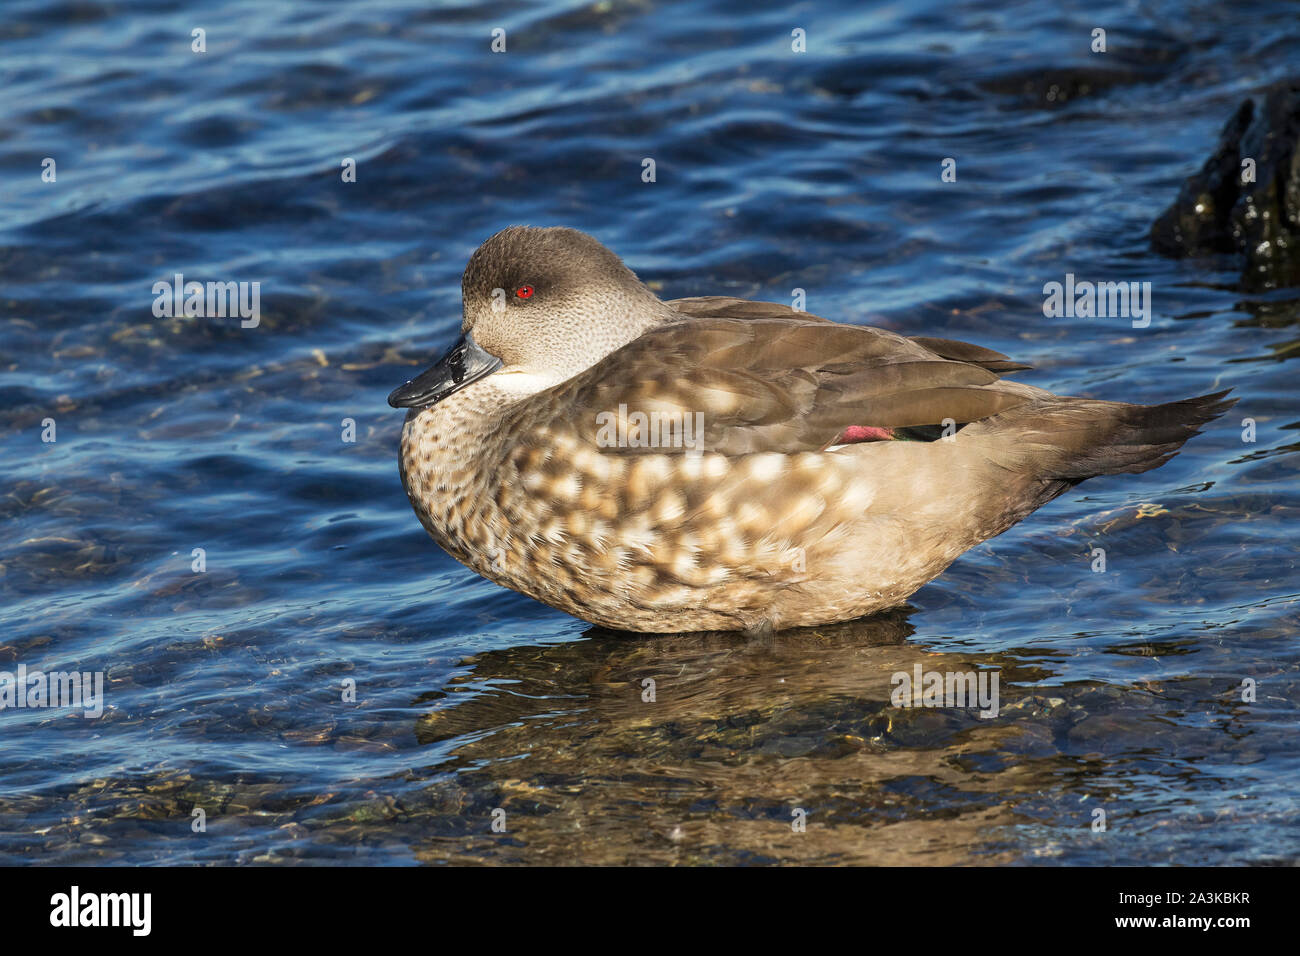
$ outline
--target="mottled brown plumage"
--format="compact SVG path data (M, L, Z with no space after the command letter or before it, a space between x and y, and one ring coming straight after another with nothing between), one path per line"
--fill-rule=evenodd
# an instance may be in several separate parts
M489 239L471 259L463 284L467 348L390 396L392 403L410 406L401 446L401 477L421 523L449 553L482 575L591 622L622 630L677 631L804 626L848 619L899 604L971 546L1006 529L1070 486L1089 476L1155 468L1227 405L1223 393L1152 407L1057 396L999 376L1025 368L1000 353L965 343L838 324L775 304L712 296L662 302L597 241L574 230L513 227ZM931 438L846 442L845 436Z

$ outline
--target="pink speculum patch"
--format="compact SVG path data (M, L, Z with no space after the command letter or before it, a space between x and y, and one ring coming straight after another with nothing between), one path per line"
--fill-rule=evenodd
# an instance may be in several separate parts
M891 440L895 437L892 429L883 427L871 426L848 426L833 444L841 444L865 442Z

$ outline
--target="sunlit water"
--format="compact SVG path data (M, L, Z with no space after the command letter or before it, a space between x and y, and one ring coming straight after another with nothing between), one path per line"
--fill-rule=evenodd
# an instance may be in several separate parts
M1300 20L1292 3L891 4L811 3L773 12L721 3L467 4L216 2L186 13L166 3L21 0L0 6L0 488L0 669L104 671L107 710L96 720L62 709L0 710L0 858L12 862L875 862L1226 863L1294 861L1297 855L1297 515L1299 292L1239 293L1233 262L1167 261L1150 253L1145 233L1245 95L1299 67ZM1232 387L1242 402L1160 471L1090 481L964 557L896 614L772 638L609 635L477 578L436 549L410 511L395 468L401 417L383 399L447 343L459 321L459 271L478 242L513 222L576 225L608 243L665 297L721 293L786 302L802 287L810 311L842 320L979 342L1037 366L1022 379L1059 391L1151 403ZM1153 320L1044 318L1042 286L1065 276L1153 283ZM924 670L998 670L1002 710L894 708L890 676ZM155 317L153 284L173 277L261 283L261 320ZM1089 52L1094 27L1108 30L1108 52ZM957 159L957 182L940 182L943 158ZM495 27L506 29L507 53L490 52ZM807 53L791 52L793 29L806 30ZM206 29L206 53L191 52L193 29Z

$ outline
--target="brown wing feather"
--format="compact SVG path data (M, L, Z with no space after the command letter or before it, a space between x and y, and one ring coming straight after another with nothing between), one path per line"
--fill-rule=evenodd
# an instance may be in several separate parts
M745 319L756 318L796 318L828 324L829 320L776 303L750 300L727 296L700 296L669 300L665 303L687 316L703 318L724 317Z
M744 319L781 318L795 318L823 324L832 324L829 320L776 303L754 301L724 296L705 296L672 300L667 303L685 315L693 317L724 317ZM910 340L942 358L974 364L1000 375L1033 368L992 349L956 340L924 336L910 336Z
M662 431L647 430L645 446L611 447L609 426L624 420L623 435L640 434L632 424L639 412L666 424L687 420L702 427L704 450L732 455L763 451L793 452L823 450L850 426L901 427L977 421L1024 402L1023 394L997 388L997 375L977 365L944 359L922 345L883 330L799 318L695 318L653 330L550 392L551 402L528 403L545 419L536 426L577 432L579 439L618 453L648 453L685 450L664 445Z
M1012 372L1031 369L1031 366L1016 362L1002 353L980 346L955 340L920 336L911 336L911 341L919 344L943 358L975 364L1000 375Z

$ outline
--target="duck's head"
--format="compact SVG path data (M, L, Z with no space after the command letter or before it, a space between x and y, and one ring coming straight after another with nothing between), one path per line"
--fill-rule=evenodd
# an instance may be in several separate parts
M591 236L570 228L512 226L493 235L472 255L462 278L463 317L461 338L433 367L394 391L387 400L394 407L421 407L435 404L456 391L491 374L503 390L523 397L567 380L656 325L681 317L654 295L616 255Z

